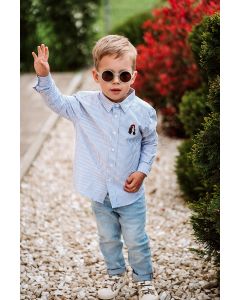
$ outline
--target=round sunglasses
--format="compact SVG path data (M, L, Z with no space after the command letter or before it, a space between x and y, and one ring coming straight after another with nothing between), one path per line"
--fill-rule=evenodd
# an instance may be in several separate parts
M101 77L104 81L109 82L111 82L114 78L117 75L120 81L124 83L129 82L132 78L132 74L128 71L123 71L119 73L115 73L110 70L106 70L101 73L99 73L97 74L102 76Z

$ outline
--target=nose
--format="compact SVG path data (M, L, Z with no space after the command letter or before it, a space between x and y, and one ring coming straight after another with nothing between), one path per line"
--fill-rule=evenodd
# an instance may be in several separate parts
M119 83L120 82L119 77L118 75L114 74L114 77L112 82L115 83Z

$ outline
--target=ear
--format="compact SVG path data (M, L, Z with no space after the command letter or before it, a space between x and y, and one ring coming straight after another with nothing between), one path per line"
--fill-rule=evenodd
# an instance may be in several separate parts
M132 77L131 81L131 85L134 83L137 76L138 72L135 70Z
M99 77L96 69L94 68L92 71L93 78L95 81L95 82L99 83Z

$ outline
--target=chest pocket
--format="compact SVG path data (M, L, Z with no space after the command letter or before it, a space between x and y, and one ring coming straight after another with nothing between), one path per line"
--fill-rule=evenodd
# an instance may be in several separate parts
M134 122L126 124L127 126L126 135L125 133L126 138L129 143L135 143L139 142L139 141L141 138L141 134L139 129L139 125L136 123L132 123Z

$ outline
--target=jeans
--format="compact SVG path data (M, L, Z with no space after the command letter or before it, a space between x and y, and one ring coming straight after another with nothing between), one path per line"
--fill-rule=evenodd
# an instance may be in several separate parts
M99 246L104 258L108 274L113 275L124 273L126 269L125 262L122 250L123 246L123 243L121 239L121 234L128 249L128 261L133 271L133 281L141 281L152 280L153 276L153 272L151 258L151 254L148 237L145 231L146 215L146 211L145 196L142 197L132 204L125 206L119 207L112 209L108 193L103 204L92 200L91 201L92 210L95 216L99 235Z

